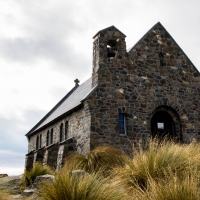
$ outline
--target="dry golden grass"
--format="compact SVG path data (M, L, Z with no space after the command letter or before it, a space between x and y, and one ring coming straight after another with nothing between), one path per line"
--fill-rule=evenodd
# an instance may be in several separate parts
M110 185L107 180L101 177L99 173L93 174L79 175L81 174L77 175L71 174L65 167L65 170L63 170L58 174L57 175L55 179L52 183L43 183L39 191L40 198L44 200L55 200L59 199L66 200L128 200L131 198L118 189L116 185Z
M52 169L50 167L46 166L44 166L40 163L36 163L33 168L29 171L25 171L24 175L23 176L21 181L21 185L22 189L26 188L27 187L32 184L33 184L34 181L37 176L42 175L48 174L52 174L54 173Z
M141 146L138 150L134 150L134 158L127 161L125 166L116 168L114 172L116 178L123 183L127 189L133 186L137 183L142 187L146 187L149 178L152 178L153 180L160 179L167 177L169 172L176 174L176 176L182 177L185 171L190 171L190 173L198 174L200 167L200 145L196 143L192 143L187 145L183 145L177 144L171 141L164 141L160 143L156 140L151 140L149 144L149 148L145 151Z
M184 178L179 177L172 173L165 179L160 179L156 180L150 177L149 178L147 182L147 187L142 189L138 184L137 186L132 188L132 196L137 200L199 200L200 198L199 177L197 176L193 176L189 175L186 171Z
M86 171L87 172L97 172L100 168L102 172L102 168L104 172L109 172L110 169L111 171L114 167L123 166L128 158L123 151L120 150L112 146L99 146L90 152L87 157L83 155L79 154L73 154L67 158L66 163L67 168L72 170L77 169L81 169Z
M4 190L0 190L0 200L7 200L9 195L8 191Z
M39 192L40 198L46 200L55 200L60 199L65 200L125 200L196 200L200 200L200 143L180 144L175 143L172 141L159 141L155 139L154 140L150 140L148 148L143 149L142 145L139 149L134 149L133 158L128 158L122 151L112 147L105 146L94 149L87 157L77 154L70 156L62 170L56 175L54 180L50 183L43 183ZM80 173L69 173L75 169L81 169L87 172L85 175Z

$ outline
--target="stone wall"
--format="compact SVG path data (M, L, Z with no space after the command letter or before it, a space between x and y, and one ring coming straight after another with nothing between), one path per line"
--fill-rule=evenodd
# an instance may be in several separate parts
M144 142L147 138L151 136L151 119L155 111L158 107L167 108L166 111L175 110L174 121L176 121L176 129L177 133L184 142L188 142L199 137L200 133L200 124L199 119L200 109L198 106L200 99L200 78L199 73L177 44L163 27L159 23L143 37L130 52L128 56L125 52L126 49L124 40L125 36L116 29L112 28L100 31L94 39L93 84L98 84L98 90L89 98L90 109L92 114L91 121L91 143L92 147L103 144L114 145L127 151L133 145L137 145L140 139ZM117 37L122 42L120 46L121 57L117 57L118 47L115 50L115 55L112 59L107 57L107 42L112 39L117 40ZM126 113L127 119L127 135L123 136L119 136L118 117L119 113ZM179 123L175 117L176 114L180 118Z
M90 131L90 115L87 103L85 103L84 107L76 111L71 114L64 117L60 120L52 124L35 134L29 138L29 145L27 157L26 168L30 168L32 160L34 165L35 162L40 162L44 164L48 164L54 168L60 168L64 163L64 161L69 153L73 151L78 151L78 152L86 155L90 149L90 137L89 139ZM68 121L68 135L66 139L60 142L60 126L62 122L64 127L66 121ZM48 146L46 142L47 138L47 132L52 130L53 128L53 143ZM41 148L36 149L36 138L41 135ZM34 154L34 160L32 158Z
M199 140L200 130L200 110L199 106L200 98L200 77L199 73L181 49L160 23L157 23L127 54L126 50L125 35L113 26L98 32L94 37L93 50L93 72L92 74L93 86L98 85L97 89L83 103L83 108L76 111L66 116L31 136L29 140L29 152L26 165L31 167L33 162L39 161L51 165L55 168L59 169L63 164L64 160L70 151L77 151L85 155L93 148L99 145L113 145L128 152L133 146L137 146L141 142L146 143L147 139L153 135L151 122L156 113L160 111L165 112L171 116L173 123L174 136L178 141L189 142L195 139ZM60 127L61 123L65 124L67 120L69 128L67 141L60 142ZM119 125L118 120L119 114L124 114L126 118L126 134L122 135L119 134ZM53 142L50 146L46 147L47 132L50 132L53 127ZM40 134L42 142L40 149L36 151L36 139ZM73 141L69 140L73 137Z

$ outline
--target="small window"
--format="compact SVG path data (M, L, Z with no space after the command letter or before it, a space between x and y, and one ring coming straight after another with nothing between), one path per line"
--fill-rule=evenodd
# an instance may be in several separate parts
M40 134L39 147L40 149L42 145L42 135Z
M50 144L54 143L53 142L53 127L51 130L50 140Z
M107 43L107 57L109 58L113 58L115 55L117 41L115 40L109 40Z
M64 141L63 140L63 122L60 126L60 142Z
M122 135L126 135L127 134L126 125L126 114L124 113L120 113L119 116L118 120L119 124L119 134Z
M157 128L160 129L164 129L164 123L163 122L159 122L158 124L157 122Z
M36 150L40 149L39 148L39 136L37 136L36 141Z
M40 134L41 135L37 135L36 142L36 150L40 149L42 144L42 135Z
M162 52L159 53L160 65L161 67L164 66L164 56Z
M49 130L47 133L46 142L46 146L50 145L49 144Z
M65 124L65 141L67 139L68 135L68 121L66 121Z

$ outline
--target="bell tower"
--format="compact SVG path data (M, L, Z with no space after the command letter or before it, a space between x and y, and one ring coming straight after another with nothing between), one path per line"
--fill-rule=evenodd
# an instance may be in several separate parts
M102 83L104 82L105 76L105 71L109 70L109 68L117 67L118 64L122 62L125 58L127 54L126 50L125 35L115 27L111 26L98 32L93 38L94 39L93 44L93 66L92 81L93 87L101 82Z

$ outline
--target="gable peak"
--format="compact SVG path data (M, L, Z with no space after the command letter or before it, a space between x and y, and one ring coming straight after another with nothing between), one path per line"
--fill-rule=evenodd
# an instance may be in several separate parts
M97 32L93 37L94 39L99 33L103 33L107 31L117 31L121 33L125 38L127 36L123 33L113 25L111 26L110 26Z

